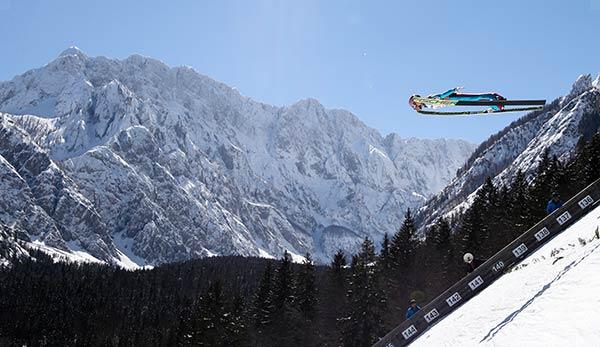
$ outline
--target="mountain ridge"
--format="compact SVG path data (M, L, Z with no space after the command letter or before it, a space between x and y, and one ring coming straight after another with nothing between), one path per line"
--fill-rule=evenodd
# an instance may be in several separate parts
M39 147L78 193L89 202L105 227L112 251L100 257L102 261L119 262L125 253L153 264L220 254L254 255L276 257L285 249L298 257L310 250L323 263L340 247L351 252L365 235L379 240L385 232L392 233L400 225L404 209L418 207L425 198L444 186L475 146L460 140L423 140L403 139L393 134L382 136L348 111L326 108L315 99L309 98L284 107L271 106L242 96L238 91L186 67L170 67L157 60L136 55L120 60L89 56L71 47L53 61L0 84L0 109L13 123L4 127L20 129L29 135L26 142ZM59 233L63 239L70 235L84 251L94 237L63 228Z

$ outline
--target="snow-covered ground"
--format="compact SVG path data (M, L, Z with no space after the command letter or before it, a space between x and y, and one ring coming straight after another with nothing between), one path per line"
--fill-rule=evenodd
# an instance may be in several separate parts
M72 242L68 244L69 248L69 252L49 246L38 240L28 243L28 247L42 251L53 258L55 262L60 261L79 263L92 263L105 264L105 262L92 256L79 247L76 243ZM124 248L124 251L117 249L118 258L116 258L113 264L127 270L134 270L142 268L152 268L153 266L149 264L145 264L143 261L131 254L127 248Z
M600 346L600 241L596 236L596 231L600 226L600 206L538 250L528 258L485 290L419 337L411 346Z

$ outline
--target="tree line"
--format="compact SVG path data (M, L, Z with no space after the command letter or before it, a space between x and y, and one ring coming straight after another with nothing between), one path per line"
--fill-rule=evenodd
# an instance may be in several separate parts
M355 255L338 251L327 266L316 266L308 253L301 264L294 263L286 251L279 260L237 257L217 257L163 265L152 269L129 271L101 265L57 262L41 252L32 251L33 258L14 259L12 267L0 268L0 345L122 346L369 346L402 321L410 298L425 304L465 275L462 254L469 252L480 258L488 258L545 216L545 205L554 190L568 199L600 176L600 135L594 135L589 141L581 140L572 159L564 163L544 152L537 170L530 178L518 171L511 181L497 184L489 177L477 192L469 208L451 219L440 219L419 235L411 210L406 210L404 222L395 234L384 236L380 244L366 237Z

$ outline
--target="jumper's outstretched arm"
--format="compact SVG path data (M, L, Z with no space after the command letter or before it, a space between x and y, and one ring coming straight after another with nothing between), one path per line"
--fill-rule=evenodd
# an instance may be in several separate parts
M464 87L455 87L457 88L453 88L443 93L431 95L427 97L433 98L437 98L444 99L448 97L452 94L457 92Z

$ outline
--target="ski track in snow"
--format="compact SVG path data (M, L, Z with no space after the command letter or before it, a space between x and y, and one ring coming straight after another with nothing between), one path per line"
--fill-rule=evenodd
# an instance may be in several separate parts
M523 305L515 311L511 313L508 317L495 327L491 329L488 333L480 342L488 341L492 340L495 335L504 327L514 320L514 318L525 310L529 306L538 298L543 295L545 291L549 289L552 285L562 278L566 273L579 264L589 256L593 252L600 246L599 244L589 251L581 258L573 261L569 264L560 272L556 276L552 281L544 285L541 290L537 293Z

